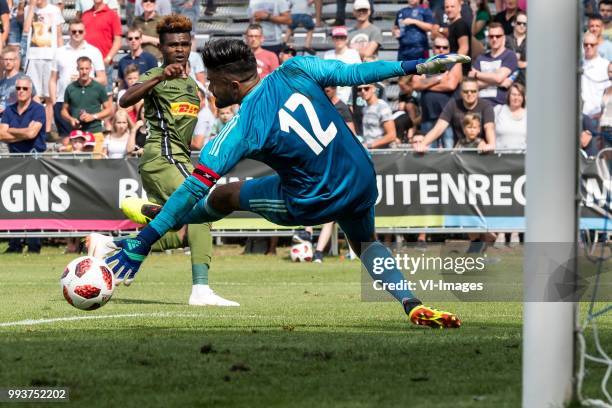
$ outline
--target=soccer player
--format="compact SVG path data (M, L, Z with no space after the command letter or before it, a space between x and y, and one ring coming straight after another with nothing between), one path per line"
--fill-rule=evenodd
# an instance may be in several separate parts
M191 47L191 21L182 15L170 15L163 18L157 26L163 60L163 65L149 70L142 75L137 83L126 90L119 102L121 107L126 108L136 104L144 99L145 118L149 127L149 136L144 147L144 152L140 160L139 169L143 185L149 199L154 203L163 204L190 174L193 170L190 155L190 144L197 121L200 103L197 93L197 84L188 74L186 67ZM212 248L211 226L209 222L187 225L186 231L172 231L165 233L159 242L162 250L189 246L191 251L192 275L192 292L189 299L189 305L240 306L235 302L227 300L215 294L208 284L208 270L211 262ZM145 223L146 219L137 219L141 223Z
M195 170L172 195L150 223L135 237L116 242L120 250L106 259L120 282L130 283L155 242L169 230L184 224L219 220L236 210L252 211L277 224L286 226L323 224L335 220L344 231L351 245L372 277L386 284L403 282L403 275L395 266L391 251L375 239L374 208L377 192L374 167L368 153L347 126L325 94L324 88L331 85L352 86L372 83L392 77L413 74L437 73L458 62L467 63L470 58L459 55L440 55L427 60L390 62L382 61L349 65L333 60L324 60L314 57L296 57L286 62L263 80L258 78L256 61L248 46L238 40L220 39L208 42L203 52L211 89L219 108L241 103L239 111L224 127L218 136L204 147ZM400 302L412 322L419 325L454 328L461 325L456 315L424 306L409 290L388 290ZM220 185L210 191L217 181L243 158L251 158L265 163L276 171L277 175ZM180 71L168 65L164 72L165 77L180 76ZM382 263L387 268L374 268Z

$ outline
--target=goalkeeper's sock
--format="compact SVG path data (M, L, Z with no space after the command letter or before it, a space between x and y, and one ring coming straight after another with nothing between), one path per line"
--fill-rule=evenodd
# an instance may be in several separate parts
M143 242L147 245L149 249L161 238L160 234L150 225L146 225L139 233L136 238Z
M192 224L199 224L209 222L217 221L224 218L229 215L229 214L219 212L211 207L208 203L208 196L203 199L197 202L190 212L181 219L180 223L181 225Z
M420 302L409 289L388 289L391 283L394 288L404 286L399 284L403 283L404 277L397 267L395 260L390 250L380 242L376 241L368 246L362 253L360 257L362 263L372 278L372 279L380 281L384 284L390 294L403 304L405 310L409 310L406 306L407 303L411 308L420 303Z
M192 264L192 285L204 285L208 286L208 276L209 268L207 264Z

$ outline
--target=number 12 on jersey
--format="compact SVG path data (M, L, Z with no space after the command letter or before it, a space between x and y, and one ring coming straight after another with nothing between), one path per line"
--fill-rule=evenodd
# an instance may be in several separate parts
M337 128L332 121L324 131L322 127L314 107L309 99L305 96L299 93L293 93L284 105L285 109L281 108L278 113L281 131L288 133L292 130L305 142L316 155L319 155L326 146L333 140L337 133ZM293 112L301 105L303 106L310 123L314 136L302 126L288 111Z

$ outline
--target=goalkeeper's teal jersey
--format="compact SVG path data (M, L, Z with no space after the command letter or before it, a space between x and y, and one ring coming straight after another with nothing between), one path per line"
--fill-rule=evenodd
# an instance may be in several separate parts
M324 92L325 86L375 82L384 72L402 76L403 71L399 63L380 63L347 65L337 61L328 61L313 57L296 57L288 61L268 76L252 91L245 97L237 114L203 150L200 156L200 164L220 175L225 174L244 158L251 158L265 163L278 173L283 190L287 197L287 206L294 216L299 217L310 211L319 211L353 204L356 211L364 210L373 204L376 198L375 174L372 162L367 152L348 127ZM354 197L364 197L364 192L367 200L355 203Z
M288 61L265 78L244 98L235 117L225 125L218 135L204 147L193 175L187 179L183 186L194 197L201 199L220 177L227 173L244 157L264 162L278 173L288 209L296 219L314 212L342 208L355 212L366 210L374 204L377 195L374 168L368 153L346 125L324 92L326 86L350 86L372 83L388 78L405 74L400 62L381 61L359 64L345 64L339 61L308 57L296 57ZM171 225L185 213L180 207L188 208L189 204L178 203L178 198L165 204L178 206L172 220L155 219L152 225L163 223Z

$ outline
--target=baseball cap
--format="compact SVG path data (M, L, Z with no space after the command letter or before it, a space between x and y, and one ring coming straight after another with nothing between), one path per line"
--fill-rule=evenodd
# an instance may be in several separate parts
M368 9L369 10L371 8L368 0L355 0L353 7L354 10L364 9Z
M72 140L78 138L83 138L86 142L88 139L86 133L88 133L81 130L72 130L69 135L69 140Z
M331 33L332 37L347 37L348 35L348 31L346 27L342 26L338 26L333 28Z
M84 145L85 147L90 146L95 147L96 143L96 139L94 135L90 132L83 132L86 136L86 141Z

